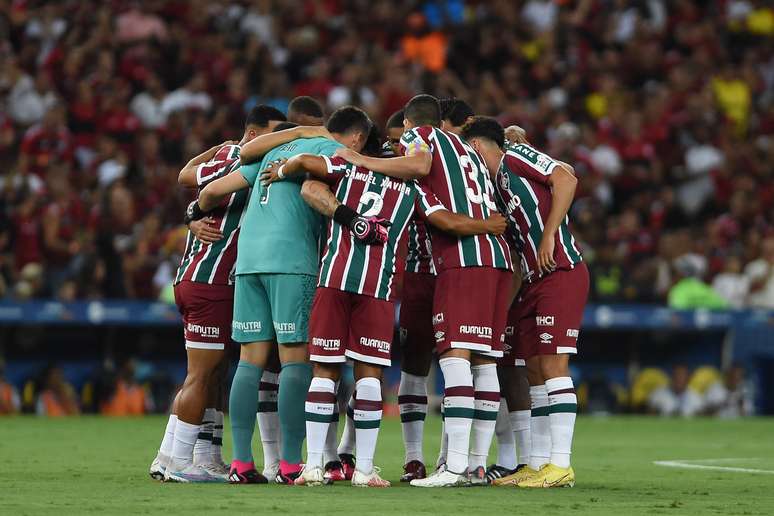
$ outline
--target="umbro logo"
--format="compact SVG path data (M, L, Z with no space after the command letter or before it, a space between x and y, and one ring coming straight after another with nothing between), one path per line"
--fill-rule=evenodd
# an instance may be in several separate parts
M437 342L441 342L444 338L445 336L445 332L441 331L437 331L435 334L435 338Z
M550 344L553 338L553 335L549 333L545 332L539 335L540 340L542 344Z

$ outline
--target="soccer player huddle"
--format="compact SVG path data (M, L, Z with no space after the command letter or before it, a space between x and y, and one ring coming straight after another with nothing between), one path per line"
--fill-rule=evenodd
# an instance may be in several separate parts
M292 100L287 116L269 106L258 106L248 115L242 140L211 148L190 161L180 172L179 183L199 189L199 197L187 208L188 242L175 282L175 297L184 321L189 374L176 397L160 448L149 472L154 479L181 482L275 483L316 486L346 480L359 487L389 487L373 460L382 416L382 372L391 365L396 261L403 245L408 245L399 319L402 363L398 398L406 456L402 480L418 487L488 485L539 488L574 486L575 476L569 462L578 400L568 371L570 354L574 354L589 286L588 272L567 223L577 181L572 168L530 146L523 131L514 126L504 129L496 119L475 115L464 101L421 94L388 120L384 145L367 113L351 105L337 109L324 124L322 106L307 96ZM434 468L427 468L422 450L428 375L435 354L444 379L442 447ZM228 367L224 348L232 340L242 345L228 399L234 457L228 466L222 460L224 378ZM339 442L337 394L345 362L352 362L355 383ZM257 418L263 449L263 472L255 466L251 445ZM497 463L486 466L494 435L498 443Z

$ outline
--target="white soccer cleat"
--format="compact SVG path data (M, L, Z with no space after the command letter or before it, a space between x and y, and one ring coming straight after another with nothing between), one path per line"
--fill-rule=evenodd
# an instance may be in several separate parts
M279 472L279 464L280 466L279 460L275 462L270 464L265 464L262 472L263 476L268 479L272 479L276 478L276 477Z
M168 465L171 459L167 456L159 452L153 461L150 467L149 471L149 475L155 480L160 481L164 481L165 473Z
M225 481L222 477L216 476L210 473L200 465L190 464L186 466L179 466L172 462L165 472L164 482L192 483L221 483Z
M461 487L470 485L469 480L466 474L458 474L447 470L445 465L444 465L431 475L423 479L415 479L410 482L410 486L419 487L431 488L442 487Z
M214 477L220 478L223 482L227 482L229 477L229 470L225 465L212 462L209 463L200 463L195 465L199 467L204 470L209 474Z
M353 474L351 482L351 485L357 487L370 487L383 488L390 487L390 482L381 478L379 474L381 470L375 466L370 474L366 474L356 469Z
M318 486L328 483L325 478L323 469L320 467L309 467L305 466L299 476L295 479L294 483L295 485Z

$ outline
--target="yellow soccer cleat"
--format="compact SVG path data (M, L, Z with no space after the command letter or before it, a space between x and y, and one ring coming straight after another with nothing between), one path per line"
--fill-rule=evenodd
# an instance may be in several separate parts
M516 471L516 472L498 479L493 480L492 485L500 487L516 487L521 482L539 473L539 471L535 470L525 464L524 466Z
M573 487L575 483L575 475L572 467L565 468L561 468L552 464L548 464L542 468L535 474L518 483L518 487L523 488L546 488L569 487Z

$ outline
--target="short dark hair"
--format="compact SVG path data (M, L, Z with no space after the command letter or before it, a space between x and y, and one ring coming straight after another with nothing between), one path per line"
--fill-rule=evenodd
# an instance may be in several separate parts
M279 110L272 106L261 104L253 107L247 116L245 123L245 127L252 125L260 127L267 127L270 121L279 121L283 122L287 120L285 115Z
M362 132L367 137L373 125L367 114L361 109L354 106L343 106L332 113L326 125L329 132L341 134L350 133L358 131Z
M298 127L298 124L291 122L281 122L274 127L273 132L275 132L279 131L293 128Z
M298 96L290 101L288 108L288 114L293 113L301 114L313 117L322 118L324 117L324 113L322 105L315 99L309 96Z
M412 98L406 105L404 109L404 117L416 125L431 125L436 127L440 127L441 118L440 105L438 99L431 95L425 94L421 94Z
M458 127L462 126L467 120L470 117L475 116L472 108L468 103L463 100L455 98L448 98L439 100L441 111L441 120L448 120L453 126Z
M382 152L382 147L380 131L374 124L368 134L364 145L361 151L362 154L375 157L381 156Z
M475 116L472 120L463 126L461 134L462 138L466 140L470 140L476 138L485 138L495 143L498 147L503 148L505 143L505 138L504 129L500 123L495 119L491 117L481 116Z
M404 115L404 111L405 110L401 109L392 114L387 121L386 126L387 129L396 128L403 128Z

